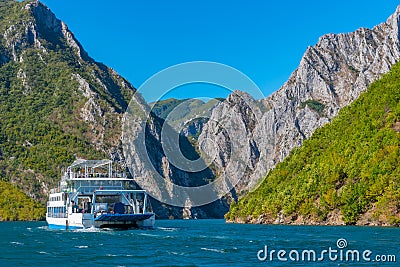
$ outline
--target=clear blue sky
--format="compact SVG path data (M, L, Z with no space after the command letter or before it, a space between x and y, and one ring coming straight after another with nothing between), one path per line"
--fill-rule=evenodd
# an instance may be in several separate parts
M266 97L277 90L287 79L297 66L307 46L315 44L320 36L326 33L336 33L353 31L360 27L371 27L386 20L389 15L393 13L400 2L388 0L376 1L343 0L331 1L262 1L212 0L194 1L181 0L161 1L147 1L124 0L119 1L89 0L42 0L62 21L63 19L91 57L113 68L137 87L156 73L172 65L190 61L214 61L232 66L250 77L258 86ZM166 96L179 98L205 96L214 97L226 97L227 91L210 86L203 89L195 86L183 86L180 90L176 90ZM147 101L154 101L158 92L142 92Z

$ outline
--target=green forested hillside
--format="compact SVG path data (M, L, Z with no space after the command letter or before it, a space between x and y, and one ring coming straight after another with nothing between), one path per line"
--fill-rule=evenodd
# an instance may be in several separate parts
M0 181L0 221L7 220L36 220L44 218L46 212L44 206L34 200L18 189L14 186L4 181Z
M342 109L337 117L330 123L315 132L309 140L305 141L302 147L294 150L287 158L268 174L258 187L240 200L237 204L233 203L226 218L233 221L267 223L281 222L286 223L367 224L400 225L400 68L400 64L396 64L391 71L376 82L351 105Z

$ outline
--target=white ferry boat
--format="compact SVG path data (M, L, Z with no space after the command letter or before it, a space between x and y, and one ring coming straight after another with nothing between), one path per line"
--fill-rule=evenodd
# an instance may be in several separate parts
M102 228L120 228L124 229L133 228L153 228L155 221L155 214L151 211L148 196L145 190L133 190L129 189L129 185L131 185L133 180L126 177L125 172L113 172L112 164L112 160L90 160L78 159L72 165L68 167L60 182L59 187L51 190L47 207L46 220L48 224L49 228L70 229L91 228L89 227Z

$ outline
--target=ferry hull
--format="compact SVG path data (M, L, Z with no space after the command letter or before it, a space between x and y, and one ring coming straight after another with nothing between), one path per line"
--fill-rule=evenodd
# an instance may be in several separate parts
M94 219L94 223L95 227L102 228L120 228L124 229L129 228L142 228L146 227L145 221L148 220L151 222L155 214L149 213L145 214L103 214L99 216ZM146 223L152 228L152 223Z
M137 214L137 216L129 216L109 214L104 214L100 216L97 220L93 218L93 214L71 214L75 216L70 216L66 218L58 218L46 217L49 229L61 229L72 230L89 228L93 227L102 229L105 228L128 229L134 228L145 229L154 227L155 219L155 214Z
M84 229L83 227L71 226L66 227L65 223L64 225L52 224L48 224L49 229L58 230L62 230L64 229L69 230L73 230Z
M84 227L82 223L71 223L68 218L57 218L47 217L46 220L48 224L49 229L67 229L72 230L79 229L83 229Z

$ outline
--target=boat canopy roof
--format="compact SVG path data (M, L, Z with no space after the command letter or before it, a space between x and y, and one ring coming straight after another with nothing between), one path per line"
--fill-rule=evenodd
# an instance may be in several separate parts
M83 167L96 168L104 166L105 166L106 169L112 162L112 161L107 159L97 160L92 160L80 159L76 159L70 166L70 168L79 168Z

